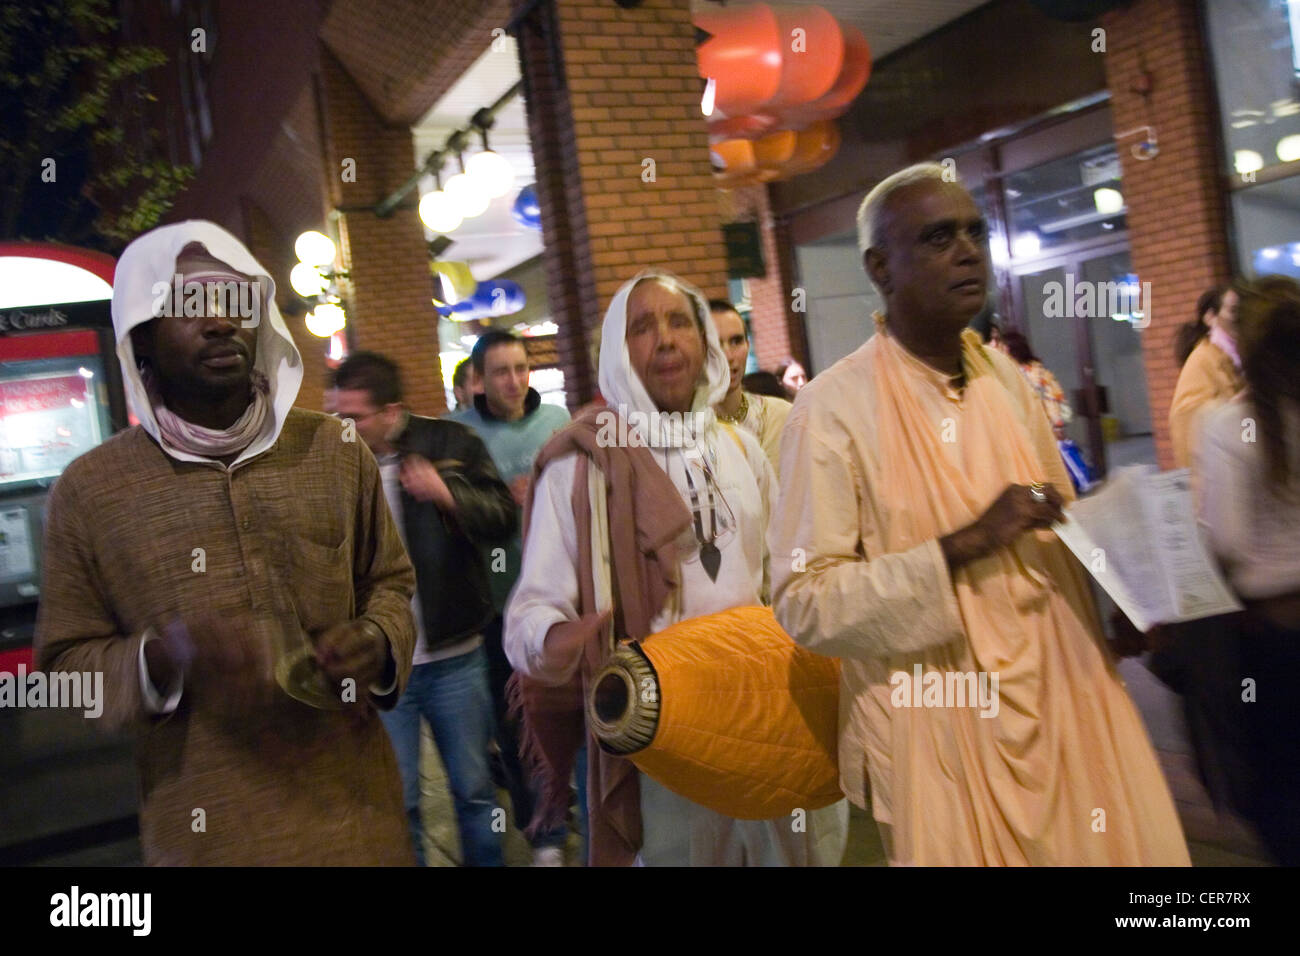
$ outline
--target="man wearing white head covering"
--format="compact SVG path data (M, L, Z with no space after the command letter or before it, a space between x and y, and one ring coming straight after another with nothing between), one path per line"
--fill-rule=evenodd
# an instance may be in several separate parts
M42 669L104 673L106 723L138 731L141 839L146 863L178 865L355 865L413 863L396 763L375 709L394 706L411 668L414 634L410 603L415 577L385 502L377 466L365 444L334 418L292 407L303 375L301 358L274 303L274 282L237 239L209 222L184 222L150 231L127 247L116 268L112 314L127 394L139 423L72 462L50 493L36 644Z
M677 566L660 569L675 583L648 616L648 632L654 633L678 621L764 601L767 589L765 534L770 503L775 495L775 476L758 442L746 431L720 426L712 409L726 394L731 374L706 302L698 291L667 273L652 271L624 284L608 308L601 333L599 387L608 408L590 414L645 427L654 464L666 475L691 518L676 541ZM594 634L606 625L613 603L626 619L633 603L625 589L614 602L607 550L619 551L619 523L646 526L644 515L622 513L604 502L605 481L596 458L586 470L592 492L590 531L593 553L604 557L592 562L596 611L583 613L581 565L584 548L574 505L579 454L554 455L544 448L530 506L521 574L506 614L505 648L513 666L526 676L556 685L572 678ZM766 821L736 821L682 798L645 775L638 775L639 825L615 827L645 865L838 865L848 821L844 802L809 815L806 832L795 833L789 818ZM627 861L616 854L602 855L596 802L619 785L593 769L590 790L593 802L592 862ZM621 426L608 428L606 438L617 440ZM631 510L650 507L637 495ZM584 427L584 415L570 429ZM565 442L565 431L551 442Z

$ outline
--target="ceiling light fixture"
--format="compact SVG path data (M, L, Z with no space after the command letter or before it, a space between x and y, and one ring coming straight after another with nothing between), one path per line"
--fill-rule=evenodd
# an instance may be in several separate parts
M485 153L492 153L487 147L486 132L492 125L496 114L522 92L524 82L520 79L490 106L477 110L467 125L450 133L442 147L429 153L416 171L400 187L374 206L375 215L385 219L396 210L412 190L418 189L421 181L426 175L438 173L452 156L459 156L470 144L473 133L478 132L482 138ZM482 196L485 203L490 198L487 179L472 176L478 188L473 191ZM485 159L478 162L487 164L488 169L495 165L497 178L490 183L495 188L504 177L496 160ZM451 189L453 176L444 191L451 193L464 187L459 186ZM511 178L500 194L508 193L513 182L513 168ZM465 167L462 163L460 176L465 174Z
M506 195L512 188L515 182L515 173L508 160L490 148L488 137L488 131L493 123L493 118L484 110L480 110L474 117L473 123L480 135L483 150L471 156L466 167L467 174L476 181L480 189L490 200Z
M457 160L461 171L450 178L443 189L463 218L470 219L480 215L488 209L489 199L478 182L466 173L462 156L458 151Z
M448 195L441 184L440 171L435 172L436 191L425 194L419 201L418 214L422 222L432 231L445 234L453 231L460 226L464 218L457 204L452 197Z

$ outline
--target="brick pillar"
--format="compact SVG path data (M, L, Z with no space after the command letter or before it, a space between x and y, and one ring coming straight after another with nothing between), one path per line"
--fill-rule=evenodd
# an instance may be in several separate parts
M402 183L414 171L414 148L409 126L387 124L366 99L340 62L322 45L321 54L320 95L327 181L336 219L343 268L351 274L345 285L345 303L358 347L383 352L397 361L402 371L408 407L418 414L437 415L447 411L437 341L437 313L432 303L433 287L423 229L416 212L418 197L414 193L386 219L378 218L371 208ZM355 159L355 182L343 182L343 160Z
M708 155L707 131L700 111L701 83L697 71L689 0L650 0L628 11L607 0L544 0L520 29L519 40L547 252L545 260L552 309L559 327L558 346L571 407L587 401L594 383L587 353L588 330L598 325L616 289L641 269L653 266L672 270L713 297L726 295L726 267L717 196ZM653 160L653 180L647 171L646 159Z
M303 311L297 311L300 300L289 285L289 272L297 261L293 251L294 238L280 234L262 209L245 197L243 203L244 233L248 247L256 259L269 271L276 284L276 303L302 357L304 376L295 405L318 411L323 409L323 390L329 374L325 359L329 341L312 335L306 328Z
M726 221L754 220L759 228L763 258L767 273L765 278L748 278L752 306L751 317L752 345L761 369L772 370L792 356L806 366L807 356L803 344L802 316L793 312L792 286L793 282L789 269L790 256L782 247L783 231L773 218L768 188L765 184L720 191L722 214Z
M1145 365L1158 458L1162 467L1173 467L1167 417L1178 373L1172 345L1177 328L1194 317L1196 300L1205 289L1228 280L1231 269L1226 236L1219 136L1201 27L1195 5L1181 0L1139 0L1130 7L1104 15L1101 21L1107 36L1106 73L1116 134L1149 125L1156 129L1160 152L1153 160L1138 160L1131 149L1143 136L1122 136L1119 142L1133 265L1141 281L1152 283L1151 325L1142 333ZM1134 91L1144 65L1152 78L1149 96Z

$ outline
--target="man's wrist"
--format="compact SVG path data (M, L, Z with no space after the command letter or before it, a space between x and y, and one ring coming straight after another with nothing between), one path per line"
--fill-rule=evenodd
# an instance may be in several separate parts
M977 522L940 539L940 546L950 571L955 572L964 566L992 552L997 547L991 535Z
M379 677L372 683L372 688L391 688L397 681L397 665L391 642L381 627L375 622L368 618L358 618L358 625L375 640L379 646L382 659Z
M435 505L442 511L448 513L454 513L457 509L457 503L454 495L444 479L440 492L436 493L434 501Z

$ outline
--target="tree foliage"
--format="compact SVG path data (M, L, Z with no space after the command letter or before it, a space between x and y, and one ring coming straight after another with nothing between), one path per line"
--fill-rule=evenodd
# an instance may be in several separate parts
M113 249L156 224L194 170L161 159L157 134L149 122L155 98L148 88L148 74L168 62L165 54L155 47L121 42L111 0L0 0L0 239L47 239Z

